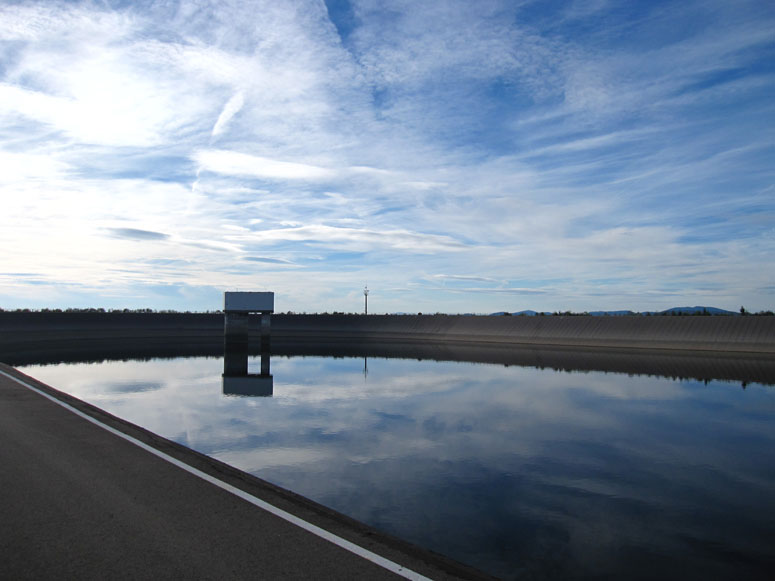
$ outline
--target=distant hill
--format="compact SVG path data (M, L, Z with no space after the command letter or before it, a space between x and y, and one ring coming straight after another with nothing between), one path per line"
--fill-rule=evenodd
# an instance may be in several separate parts
M700 306L694 306L692 307L676 307L660 311L654 311L636 312L629 310L599 311L594 311L585 313L590 316L624 316L647 315L655 316L664 315L696 315L706 313L709 315L739 315L739 313L714 307ZM547 315L551 315L551 312L546 312L540 313L533 310L524 310L522 311L510 313L503 311L491 313L491 316L535 316L540 314Z
M711 315L739 315L739 313L713 307L699 306L695 306L693 307L677 307L656 313L654 314L663 315L682 314L687 315L685 314L691 315L706 312Z

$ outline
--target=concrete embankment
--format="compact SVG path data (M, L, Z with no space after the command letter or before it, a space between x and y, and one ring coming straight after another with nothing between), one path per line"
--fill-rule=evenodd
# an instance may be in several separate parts
M517 317L495 316L397 315L273 315L271 336L279 338L377 340L397 342L476 343L569 347L647 349L765 353L775 353L775 316L625 316L621 317L555 316ZM160 343L172 340L190 342L217 340L223 333L223 316L219 314L137 313L26 313L0 312L0 346L13 344L17 346L52 341L89 340L98 341L122 338L141 338ZM257 316L251 323L251 335L259 332Z
M273 323L273 334L279 336L319 337L364 338L429 342L481 343L603 348L670 349L763 353L775 353L775 317L722 317L638 316L616 317L568 316L509 317L503 316L398 316L385 315L355 316L321 315L310 316L277 316Z
M103 340L127 338L167 339L171 338L195 341L223 336L223 315L216 313L120 313L17 312L0 312L0 345L7 343L18 343L48 342L78 340Z

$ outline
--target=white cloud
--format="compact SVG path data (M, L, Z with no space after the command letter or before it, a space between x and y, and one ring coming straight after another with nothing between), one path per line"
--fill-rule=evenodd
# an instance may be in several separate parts
M500 281L495 279L484 277L469 275L457 275L439 274L435 274L430 277L434 279L447 280L472 281L481 282L492 282L496 283Z
M242 108L244 104L244 97L242 92L238 92L229 99L218 118L212 130L212 136L215 137L223 133L227 125L231 120Z
M295 180L319 180L332 177L335 173L328 169L307 164L270 159L237 152L221 150L201 150L194 153L192 157L199 165L201 170L235 176L251 176L261 178Z
M63 178L71 168L70 165L49 155L38 153L20 153L0 150L0 184L9 184L33 180L55 180Z
M0 87L0 109L6 116L17 115L64 132L74 141L107 146L152 146L169 142L173 135L202 115L209 106L208 100L199 87L192 91L191 79L182 77L178 69L168 67L169 59L160 58L160 53L175 51L174 45L145 40L144 35L145 19L126 12L100 11L77 5L69 6L39 4L35 6L6 7L3 16L10 24L13 36L26 42L16 58L8 57L5 80Z
M307 225L303 226L260 231L253 233L250 237L253 241L263 242L294 241L343 247L354 250L362 250L378 248L387 248L414 253L432 253L442 251L461 250L465 245L448 236L418 233L405 230L387 230L381 231L353 228L345 228L322 225Z

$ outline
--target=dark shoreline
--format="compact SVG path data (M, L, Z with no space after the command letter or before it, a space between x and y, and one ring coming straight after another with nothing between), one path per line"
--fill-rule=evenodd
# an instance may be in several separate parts
M272 338L327 341L331 339L376 340L394 343L418 342L567 347L703 351L741 353L775 354L775 316L623 316L617 317L567 316L508 317L504 316L418 315L277 315L272 316ZM106 313L0 312L0 355L9 347L18 348L31 343L83 340L134 339L193 341L223 338L223 315L218 313ZM250 335L260 334L258 316L250 321Z
M428 328L444 329L454 323L468 329L497 320L490 328L503 331L505 326L499 321L510 317L482 317L477 321L470 317L425 316L416 317L275 315L272 324L271 352L273 356L309 356L407 358L531 367L566 372L597 372L646 375L703 381L718 380L775 385L775 360L768 351L755 352L687 349L633 348L619 343L606 346L587 346L581 341L568 345L513 342L507 334L497 341L481 340L474 334L462 337L427 332ZM76 362L206 356L223 357L223 316L219 314L71 314L23 313L24 317L9 317L10 313L0 313L0 361L16 366ZM250 353L260 354L257 323L251 331ZM775 329L775 317L737 317L733 320L767 320L770 324L764 331ZM663 317L670 321L693 320L701 317ZM410 331L401 334L396 330L402 325Z

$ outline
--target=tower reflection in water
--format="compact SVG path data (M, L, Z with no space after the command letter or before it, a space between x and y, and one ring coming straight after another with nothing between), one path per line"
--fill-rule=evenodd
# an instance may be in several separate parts
M270 372L270 361L271 357L269 339L261 341L260 364L260 374L248 373L248 341L236 341L226 340L224 344L224 371L222 377L222 390L224 395L235 396L271 397L273 393L273 377Z

